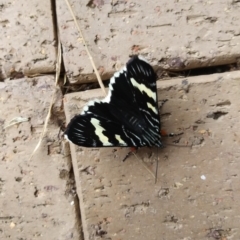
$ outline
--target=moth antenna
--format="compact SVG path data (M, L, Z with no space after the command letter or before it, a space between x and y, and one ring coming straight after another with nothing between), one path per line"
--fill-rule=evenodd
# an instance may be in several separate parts
M156 163L155 176L155 185L157 183L158 171L159 157L158 152L159 148L157 148L157 156Z
M137 152L138 148L136 147L131 147L130 150L126 155L122 161L124 162L129 156L135 152Z
M177 147L187 147L191 148L193 146L191 145L181 145L180 143L180 145L169 143L164 143L164 145L172 146Z

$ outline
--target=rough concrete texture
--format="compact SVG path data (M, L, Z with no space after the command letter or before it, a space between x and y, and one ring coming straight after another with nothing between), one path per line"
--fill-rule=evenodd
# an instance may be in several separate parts
M211 1L177 1L173 0L161 2L151 1L120 1L116 0L112 1L91 0L87 1L81 1L71 0L71 4L91 53L100 73L104 79L109 77L110 74L123 65L130 54L142 54L153 66L161 66L172 69L186 69L225 64L239 61L240 53L240 34L239 25L240 17L239 13L240 9L240 2L231 0ZM96 78L84 47L74 22L66 4L65 0L59 0L57 3L57 15L61 41L63 48L63 55L66 72L71 83L92 81Z
M137 153L137 158L133 155L125 162L121 161L128 152L128 148L110 148L92 149L80 147L71 144L72 157L81 209L83 229L85 240L92 239L157 239L168 240L219 239L223 240L240 239L239 217L240 213L240 187L239 183L240 155L239 145L240 141L239 129L240 109L239 101L240 91L240 71L228 73L158 82L159 101L168 99L161 109L161 116L162 128L169 132L184 133L173 138L162 139L166 146L164 149L148 148L142 148ZM75 114L80 113L82 108L89 99L103 96L99 89L90 91L65 95L65 107L67 122ZM154 178L149 171L155 172L156 158L159 158L158 181L154 185ZM170 143L177 146L166 145Z
M21 1L0 1L0 27L1 31L0 62L0 80L8 77L15 78L20 78L26 75L39 74L53 72L55 71L56 53L56 42L52 15L51 4L51 0L43 1L19 0Z
M11 81L0 82L0 127L1 131L0 142L1 146L0 159L0 239L4 240L11 239L27 240L34 239L56 239L60 240L81 239L80 234L78 204L73 187L74 185L71 176L71 161L69 156L64 155L62 143L58 136L59 132L59 128L53 118L50 122L47 135L44 139L40 148L30 161L30 156L38 142L49 107L52 96L55 88L53 76L38 77L40 78L22 79ZM62 98L61 92L59 91L53 108L53 112L55 116L61 112ZM25 118L25 121L8 127L12 119L18 117Z

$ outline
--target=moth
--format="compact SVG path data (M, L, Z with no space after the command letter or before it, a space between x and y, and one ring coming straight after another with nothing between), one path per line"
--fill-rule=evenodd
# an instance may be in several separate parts
M85 147L133 147L137 148L146 146L150 147L154 146L158 147L162 147L160 131L161 129L156 84L157 77L152 67L140 56L134 56L129 60L124 68L114 74L110 81L108 94L104 99L91 101L84 107L82 112L71 119L64 134L66 139L77 145Z

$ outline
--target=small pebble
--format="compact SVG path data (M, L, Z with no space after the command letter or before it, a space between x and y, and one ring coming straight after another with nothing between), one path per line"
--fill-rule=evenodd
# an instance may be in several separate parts
M15 227L16 225L13 221L12 223L11 221L10 226L11 229Z
M206 176L205 175L201 175L201 179L204 180L206 180Z

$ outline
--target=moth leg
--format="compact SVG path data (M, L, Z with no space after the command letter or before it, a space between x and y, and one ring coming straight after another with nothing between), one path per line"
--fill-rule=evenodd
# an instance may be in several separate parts
M174 137L179 136L184 134L184 132L174 133L168 133L164 130L162 129L160 133L161 135L161 137Z
M185 134L182 132L178 133L170 133L166 136L170 137L174 137L179 136Z
M128 157L134 153L136 153L138 148L139 147L131 147L130 150L126 155L122 161L124 162Z
M168 100L169 99L162 99L164 100L159 100L158 103L158 109L161 110L163 106Z

